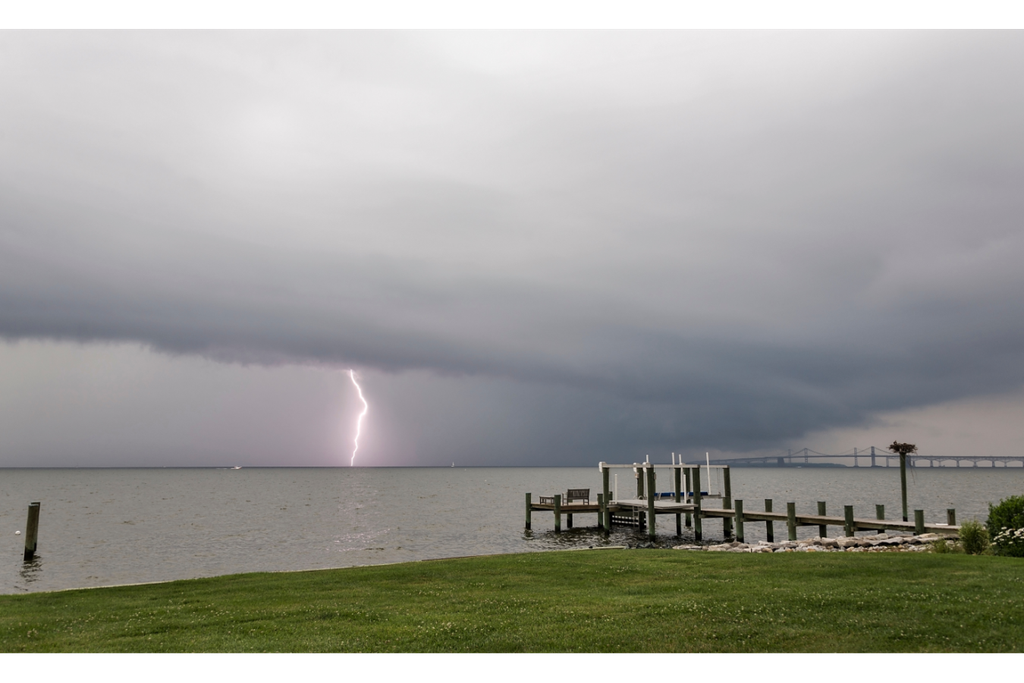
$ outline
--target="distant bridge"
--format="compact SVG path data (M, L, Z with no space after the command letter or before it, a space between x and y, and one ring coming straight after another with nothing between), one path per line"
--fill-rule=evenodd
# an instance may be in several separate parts
M790 467L805 465L841 464L848 467L899 467L899 455L882 448L872 447L865 449L854 449L854 453L830 454L820 453L807 448L795 452L790 451L786 454L752 457L724 458L710 461L712 464L738 466L767 466ZM1024 456L972 456L911 454L907 456L907 464L911 467L1004 467L1019 466L1024 467Z

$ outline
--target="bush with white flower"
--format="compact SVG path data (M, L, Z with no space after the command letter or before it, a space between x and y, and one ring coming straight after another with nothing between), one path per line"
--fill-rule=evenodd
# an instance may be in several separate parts
M1003 500L997 505L989 505L989 514L987 525L994 553L998 555L1017 557L1024 557L1024 496L1013 496Z

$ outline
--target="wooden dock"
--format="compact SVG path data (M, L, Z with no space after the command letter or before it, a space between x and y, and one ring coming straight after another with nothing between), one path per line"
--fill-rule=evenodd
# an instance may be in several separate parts
M565 503L561 494L541 497L535 502L530 492L526 494L526 528L531 529L533 511L554 513L555 531L561 531L562 516L566 516L567 528L572 528L575 514L597 514L598 526L607 533L616 524L646 528L651 539L656 538L657 516L671 515L675 517L676 535L681 536L683 527L692 527L696 541L703 540L703 519L722 519L724 537L743 541L745 525L749 523L765 523L768 541L774 541L774 523L785 524L789 540L797 540L797 527L818 527L820 537L826 537L828 527L842 527L845 536L854 536L857 531L898 531L918 534L931 533L954 534L960 530L955 520L955 510L948 509L946 523L925 523L923 510L914 510L914 521L885 520L884 506L876 505L875 518L855 517L852 506L844 506L843 516L827 515L825 501L818 501L818 514L796 514L794 502L787 502L785 512L773 510L773 499L764 499L764 511L744 510L744 500L731 500L731 474L729 466L663 465L636 463L625 465L611 465L601 462L598 468L602 474L603 492L596 494L596 501L580 500L581 490L589 494L589 489L571 489ZM616 468L631 468L636 475L637 497L617 499L612 497L609 488L609 471ZM701 490L701 469L718 469L722 471L723 491L713 495ZM674 490L667 498L655 492L655 467L671 470ZM720 507L704 507L704 498L721 500Z

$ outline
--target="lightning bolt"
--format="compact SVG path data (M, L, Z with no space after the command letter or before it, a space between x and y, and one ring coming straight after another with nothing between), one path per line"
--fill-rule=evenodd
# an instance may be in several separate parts
M361 431L361 424L368 411L368 404L364 397L360 386L355 377L354 370L350 369L350 377L357 390L360 399L363 403L364 407L357 419L356 429L356 433L354 441L354 448L349 466L353 466L359 446L359 439Z

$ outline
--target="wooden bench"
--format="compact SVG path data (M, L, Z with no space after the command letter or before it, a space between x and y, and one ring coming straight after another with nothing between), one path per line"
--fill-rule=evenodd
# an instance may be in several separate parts
M589 504L589 500L590 488L584 489L568 489L563 500L563 504L569 504L577 501L581 501L585 504Z
M589 499L590 489L568 489L566 493L562 495L562 505L567 505L576 502L582 502L589 505ZM554 505L555 496L539 496L538 502L542 505Z

